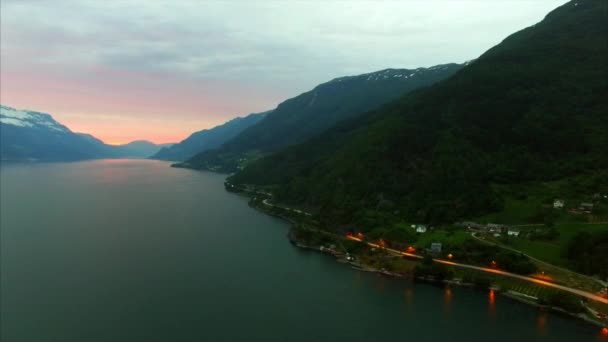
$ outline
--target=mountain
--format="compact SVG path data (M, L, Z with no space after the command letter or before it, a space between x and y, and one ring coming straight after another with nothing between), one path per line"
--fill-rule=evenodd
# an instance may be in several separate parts
M0 160L30 160L53 161L65 161L100 158L146 157L158 151L161 147L148 142L137 141L124 145L113 146L105 144L100 140L88 134L78 133L73 132L68 128L55 120L51 115L34 111L20 110L5 106L0 106Z
M241 167L244 161L249 161L287 146L303 142L343 120L353 117L382 105L410 91L427 86L451 76L463 66L458 64L445 64L429 68L405 69L388 69L362 75L337 78L322 84L307 92L283 102L257 124L253 125L225 143L220 148L199 153L185 162L181 166L227 172L232 172Z
M94 158L146 158L156 153L162 149L172 146L174 144L157 144L144 140L136 140L125 144L115 145L109 145L89 134L83 133L75 133L85 139L92 144L98 146L99 151Z
M149 158L154 159L176 161L184 161L198 153L208 150L217 148L240 133L247 128L255 124L265 117L270 111L267 112L250 114L244 117L238 117L223 124L210 129L202 130L194 133L184 140L170 147L165 147Z
M451 77L428 88L408 94L377 110L339 124L313 139L253 162L227 180L239 184L253 184L272 188L277 201L305 207L317 213L322 224L333 227L356 224L362 229L391 220L410 222L449 222L501 210L504 204L498 187L515 191L519 186L597 173L608 169L608 36L608 2L597 0L578 0L569 2L551 12L539 23L511 35Z
M144 140L137 140L126 144L120 145L116 145L112 146L114 150L120 157L129 158L147 158L154 155L158 153L164 149L170 148L174 144L164 144L158 145L148 141Z
M104 153L103 145L82 136L71 131L65 126L56 121L48 114L30 111L18 110L10 107L0 106L0 155L2 160L75 160L93 158Z

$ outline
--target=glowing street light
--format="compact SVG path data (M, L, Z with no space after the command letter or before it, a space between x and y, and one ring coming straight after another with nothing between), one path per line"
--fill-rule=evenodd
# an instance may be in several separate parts
M450 253L447 255L448 259L452 259L453 258L453 254Z

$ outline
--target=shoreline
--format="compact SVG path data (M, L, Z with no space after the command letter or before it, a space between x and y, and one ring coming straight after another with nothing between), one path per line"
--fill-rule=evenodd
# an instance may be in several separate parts
M459 280L449 279L445 279L440 281L428 276L420 276L416 277L412 274L404 274L392 272L361 263L355 263L341 258L330 251L320 249L324 246L315 247L304 244L297 240L294 234L295 225L302 222L288 215L272 211L271 208L283 208L266 203L267 198L261 201L261 204L254 201L258 195L267 196L270 194L264 193L259 194L250 190L236 189L232 186L231 190L226 187L226 191L235 193L250 199L249 206L267 215L279 218L291 224L287 237L289 242L296 247L304 250L313 251L333 256L336 262L349 265L351 269L368 273L375 273L379 275L394 278L409 278L414 281L423 282L431 284L442 284L452 286L475 288L475 284L463 283ZM554 313L576 319L602 329L608 328L608 322L604 323L590 318L583 314L574 313L558 307L541 304L535 301L537 298L518 293L511 290L503 291L491 286L486 290L494 290L500 295L505 297L536 308L540 310L547 310ZM523 297L532 297L527 299Z
M295 242L291 243L296 247L308 251L312 251L328 255L334 256L334 260L338 263L344 264L348 264L352 270L369 273L374 273L383 276L393 278L405 278L410 279L415 282L439 285L455 286L465 288L483 289L478 288L472 283L464 283L458 280L446 279L439 281L429 276L414 276L410 274L403 274L391 272L363 264L355 265L353 263L345 261L329 253L323 251L318 248ZM559 307L542 304L535 302L538 298L530 296L511 290L503 291L494 287L490 287L482 290L493 290L499 295L510 299L542 310L546 310L554 313L588 323L597 327L602 328L606 327L602 322L588 318L585 314L579 313L573 313Z
M231 192L249 198L249 206L265 214L279 218L291 224L287 237L288 241L295 247L305 250L315 251L321 253L331 255L337 263L345 264L349 264L350 268L362 272L371 273L375 273L382 276L394 278L408 278L414 281L425 282L431 284L443 284L452 286L476 288L475 284L463 283L459 280L453 279L446 279L439 281L429 276L420 276L416 277L412 274L406 274L391 272L384 269L380 269L361 263L355 263L342 258L329 250L322 250L322 246L310 246L300 242L294 234L296 224L304 222L291 216L272 211L273 208L278 209L285 209L283 208L266 202L270 197L268 193L254 191L246 189L240 189L228 183L225 183L226 191ZM604 323L590 318L582 313L574 313L558 307L541 304L537 302L538 298L530 296L510 290L502 291L500 289L490 286L487 290L494 290L500 295L527 305L535 307L541 310L545 310L579 320L600 328L604 329L608 327L608 322ZM262 200L257 203L256 200L259 195L269 197ZM305 212L297 211L301 214ZM587 306L584 308L588 311Z
M514 291L511 290L502 292L504 291L498 292L503 296L510 299L532 306L536 307L542 310L546 310L565 316L576 319L581 320L596 326L600 328L606 328L601 322L588 318L585 314L580 313L578 314L570 312L559 307L548 305L541 304L536 302L532 298L528 299L524 297L531 297L524 294Z

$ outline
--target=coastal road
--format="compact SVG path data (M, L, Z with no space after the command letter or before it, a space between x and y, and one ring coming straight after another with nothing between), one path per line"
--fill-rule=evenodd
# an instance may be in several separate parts
M307 216L312 216L312 214L302 210L287 207L274 204L269 201L273 196L271 193L258 190L250 190L245 187L237 186L230 183L226 182L227 185L233 188L246 192L252 193L256 195L262 195L268 197L261 202L266 206L274 208L278 208L284 210Z
M267 206L281 209L297 213L298 214L309 216L311 216L313 215L309 213L298 209L296 209L285 207L273 204L269 202L269 198L263 200L263 204Z
M585 298L603 303L608 305L608 299L592 293L585 291L557 284L531 277L512 273L496 269L458 263L441 259L433 259L435 262L451 266L475 270L518 279L545 286L568 292ZM377 248L381 248L392 254L406 256L418 259L423 259L422 256L393 249L383 247L377 244L363 241L363 240L353 236L347 236L346 238L350 240L365 243L371 247Z
M493 268L489 268L453 262L448 260L438 259L433 259L434 262L456 267L464 268L503 276L522 280L541 285L557 289L581 296L585 298L603 303L608 305L608 299L589 292L553 283L535 278L512 273ZM381 248L390 253L396 255L405 256L418 259L423 259L422 256L393 249L384 247L371 242L366 242L356 237L347 234L346 238L350 240L365 243L370 246L376 248ZM263 200L263 204L272 207L276 207L287 210L310 216L312 214L295 209L275 205L267 201L272 198L272 194L260 191L254 191L254 193L261 194L268 196L269 198Z
M584 278L588 279L597 283L604 287L608 286L608 283L598 279L582 274L563 268L541 260L523 252L510 247L505 246L501 244L487 241L477 236L475 232L472 232L471 235L473 238L485 244L495 246L510 251L521 254L534 261L538 263L546 266L552 268Z

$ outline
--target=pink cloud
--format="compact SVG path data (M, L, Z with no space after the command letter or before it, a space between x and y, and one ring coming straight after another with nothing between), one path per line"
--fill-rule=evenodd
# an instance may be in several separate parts
M158 143L180 141L194 131L212 127L236 116L273 108L280 96L267 89L247 87L230 81L211 81L159 73L145 73L97 67L75 73L40 66L38 67L3 69L1 77L2 86L0 91L1 103L10 106L47 112L75 131L90 133L108 143L121 143L143 138Z

